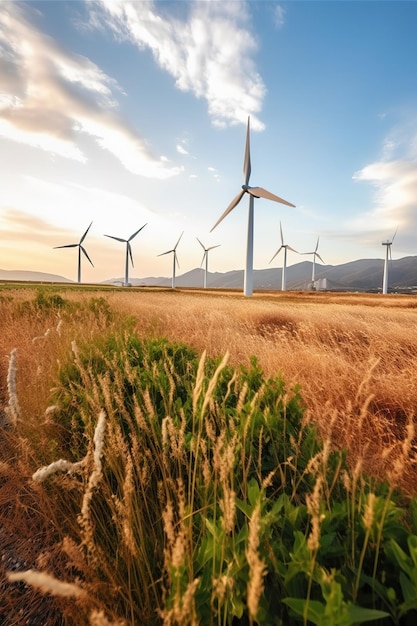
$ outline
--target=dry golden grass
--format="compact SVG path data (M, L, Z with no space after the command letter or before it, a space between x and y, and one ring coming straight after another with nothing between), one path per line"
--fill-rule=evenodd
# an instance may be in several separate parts
M300 384L308 415L326 436L330 422L338 444L349 448L353 461L366 453L371 471L383 475L392 465L392 460L406 436L408 423L417 413L417 377L415 368L417 355L417 300L411 296L385 296L366 294L336 294L297 292L255 294L251 299L231 292L172 290L117 290L92 293L73 289L64 292L65 300L85 303L92 297L105 299L113 309L134 317L138 334L144 337L164 336L171 340L181 341L210 356L219 356L229 352L231 364L247 364L251 355L255 355L267 377L280 372L289 387ZM10 351L17 347L18 375L18 395L34 415L42 415L58 363L68 351L71 340L83 341L106 327L108 321L78 312L63 321L58 333L59 313L15 315L16 304L34 297L36 290L15 290L7 293L13 299L0 302L3 331L0 340L0 380L3 399ZM403 483L414 478L414 468L411 463L404 471Z
M417 416L417 315L415 298L403 295L384 297L379 295L307 293L259 294L249 299L237 294L177 291L149 292L138 293L121 292L109 294L108 299L112 305L135 316L139 333L144 336L163 336L188 343L200 352L205 349L210 356L219 356L229 351L231 364L247 364L251 355L255 355L267 377L280 372L289 386L300 384L308 415L319 427L323 434L327 435L330 422L338 444L349 448L352 460L365 456L369 460L366 469L382 476L392 467L392 462L406 436L408 422ZM403 472L403 484L410 480L409 488L414 489L414 467L411 463Z
M12 599L2 592L2 574L13 567L31 569L54 569L60 561L59 551L63 548L54 535L63 508L53 509L43 490L28 486L33 470L49 460L51 449L46 410L60 363L68 360L73 340L80 344L118 325L118 319L90 306L91 298L100 298L122 317L132 316L133 326L140 337L165 337L172 341L182 342L211 357L218 357L228 353L231 365L247 365L254 354L267 377L281 373L288 389L300 385L307 416L334 445L347 448L352 469L361 462L361 470L400 485L405 491L416 495L415 428L417 412L417 377L415 371L417 352L416 309L417 301L414 297L299 293L258 294L249 299L235 293L176 290L137 289L104 290L93 293L74 288L61 293L66 301L74 304L74 309L26 306L36 298L37 290L9 290L0 300L0 318L3 323L0 338L0 409L8 403L7 379L11 352L16 350L17 374L17 395L25 421L24 436L19 437L19 425L11 434L2 415L2 454L0 458L0 502L3 526L0 536L3 548L3 562L0 566L0 618L7 613L10 599L10 624L19 625L19 610L33 602L33 616L46 625L58 624L60 609L66 614L66 624L77 624L83 602L63 598L54 603L25 588L14 588ZM84 561L76 555L76 546L72 546L71 571L64 564L58 574L71 582L75 570L89 577ZM28 441L36 441L36 451L44 449L46 458L31 458L33 448ZM113 446L118 453L122 446ZM104 615L101 623L108 623Z

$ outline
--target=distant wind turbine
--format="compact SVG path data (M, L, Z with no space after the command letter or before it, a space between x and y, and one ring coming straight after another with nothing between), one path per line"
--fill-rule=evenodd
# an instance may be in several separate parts
M173 263L172 282L172 288L175 288L176 268L177 264L179 268L179 264L176 252L177 247L182 237L184 231L183 231L180 236L176 244L173 249L167 251L156 256L162 256L168 254L173 254Z
M382 245L387 247L386 248L385 258L384 265L383 280L382 293L387 295L388 291L388 278L389 260L393 260L392 259L391 247L397 232L396 230L390 242L388 239L386 242L382 242Z
M86 250L82 245L83 242L93 222L91 222L87 229L82 236L79 242L77 243L54 247L54 249L65 248L69 248L78 247L78 283L82 282L81 281L81 252L83 253L93 267L94 266Z
M284 291L286 290L286 274L287 254L287 250L290 250L296 253L299 253L295 249L284 243L283 233L282 228L281 221L280 223L280 229L281 245L277 251L271 259L270 262L271 263L273 259L277 256L282 249L284 249L284 257L282 273L282 281L281 290Z
M312 277L312 283L314 289L315 275L315 268L316 256L323 264L324 262L323 260L317 251L318 249L319 241L319 237L318 237L316 245L315 250L311 252L302 253L300 254L309 255L313 255Z
M251 296L253 292L253 230L254 198L260 197L284 204L291 207L295 207L295 205L283 199L260 187L250 187L249 182L251 171L250 148L250 117L248 117L246 139L246 143L243 172L244 176L244 182L242 189L229 205L213 227L211 231L235 208L242 198L245 193L249 193L249 211L248 220L247 243L246 264L244 282L244 296Z
M209 251L220 246L220 244L216 245L206 248L202 242L197 238L197 240L200 244L204 251L204 252L200 267L203 265L204 261L205 261L204 283L204 288L207 288L207 284L208 264L208 255Z
M146 225L145 223L142 227L135 232L127 239L125 239L110 235L103 235L105 236L126 244L125 268L125 277L124 286L129 286L129 256L133 268L134 266L132 252L130 243Z

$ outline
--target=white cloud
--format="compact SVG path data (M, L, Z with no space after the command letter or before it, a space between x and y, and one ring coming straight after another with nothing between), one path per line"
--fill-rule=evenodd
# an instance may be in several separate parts
M185 149L182 144L177 144L176 148L177 152L183 155L187 155L189 154L188 150Z
M75 233L87 226L90 221L94 222L92 233L98 228L100 233L106 229L114 229L115 217L121 229L119 236L123 236L123 230L126 229L126 235L145 222L159 223L160 217L143 203L123 193L106 190L104 187L89 186L60 178L58 181L26 175L21 177L20 186L16 189L3 187L0 208L0 222L8 213L8 208L15 207L23 213L36 216L49 224L48 228L54 230L58 229L63 233L69 229ZM3 224L2 231L7 227ZM11 230L15 227L12 223Z
M91 22L96 25L101 20L96 6L105 8L101 23L111 27L117 38L129 40L139 47L150 49L156 62L174 78L178 89L193 93L195 97L206 99L208 111L214 125L221 126L246 122L249 113L253 129L263 129L264 124L255 116L261 109L266 90L253 58L257 50L257 44L248 27L249 21L245 3L241 1L211 2L191 1L182 7L189 10L185 18L162 11L171 5L153 2L137 2L125 0L101 0L89 6L92 13Z
M367 165L353 175L354 181L369 183L373 189L373 208L369 211L362 214L354 220L353 225L357 229L383 232L389 235L397 228L405 249L415 248L415 234L417 230L417 119L411 118L395 127L383 141L381 150L382 158Z
M282 28L285 22L286 10L282 5L278 4L274 7L274 17L275 23L278 28Z
M378 219L382 227L390 226L402 222L407 223L411 217L416 220L414 209L417 196L417 161L405 161L377 162L368 165L354 175L354 180L370 182L374 189L374 207L370 214L371 217Z
M84 161L89 158L81 146L82 134L88 134L104 149L112 153L129 171L146 177L163 179L178 174L180 170L172 166L161 158L155 158L135 129L131 128L117 113L118 104L114 94L121 93L117 82L106 74L86 57L67 52L53 39L43 34L30 24L31 7L8 1L0 3L0 82L2 86L2 96L0 100L0 135L10 140L26 144L67 158Z
M221 179L220 175L218 171L215 167L210 166L206 169L213 175L213 177L216 181L220 181Z

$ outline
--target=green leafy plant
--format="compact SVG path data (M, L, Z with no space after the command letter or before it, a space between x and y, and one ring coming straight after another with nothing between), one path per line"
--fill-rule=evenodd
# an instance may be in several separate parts
M75 546L85 563L79 586L93 590L91 605L102 607L106 614L131 624L214 625L276 625L305 624L345 626L367 622L403 624L415 611L417 540L407 529L415 526L415 507L385 484L379 484L357 471L351 478L345 452L333 448L330 437L323 441L311 423L306 422L299 388L288 390L280 375L267 379L253 357L248 367L231 367L226 356L213 360L183 344L175 344L163 338L140 340L127 321L120 331L98 335L93 341L73 343L71 358L62 366L52 399L56 431L49 469L43 473L43 496L55 504L63 517L57 529L61 542ZM94 315L109 319L106 306L93 302Z

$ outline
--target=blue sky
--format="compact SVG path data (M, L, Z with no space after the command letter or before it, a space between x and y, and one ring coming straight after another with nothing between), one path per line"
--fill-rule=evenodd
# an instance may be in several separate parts
M84 243L95 267L83 262L83 280L93 282L124 275L124 246L103 234L126 238L147 222L132 244L135 266L130 276L171 276L171 259L157 255L172 248L184 230L178 249L179 274L199 266L203 255L197 237L207 246L221 245L210 253L209 271L226 271L245 267L248 195L213 231L209 231L242 186L247 115L251 115L251 185L259 185L295 204L295 209L263 199L255 200L254 268L266 268L280 244L280 220L286 242L301 253L313 250L320 235L319 252L326 264L338 264L361 258L383 258L382 242L398 231L392 250L393 259L417 253L417 1L293 1L288 2L205 0L171 2L114 0L26 2L1 0L0 13L0 269L30 269L56 273L75 280L77 262L75 249L56 250L52 247L77 242L92 220L93 224ZM288 265L308 259L289 252ZM282 265L282 256L277 256L271 267Z

